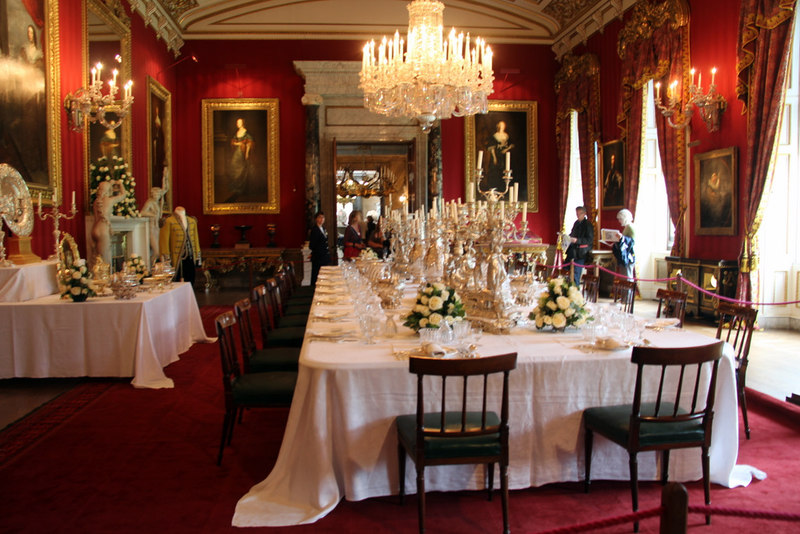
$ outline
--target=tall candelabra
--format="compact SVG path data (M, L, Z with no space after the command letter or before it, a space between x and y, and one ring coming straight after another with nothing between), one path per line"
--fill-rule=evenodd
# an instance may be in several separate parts
M60 219L70 220L77 214L77 210L75 202L74 193L73 196L71 209L68 215L61 213L59 209L60 204L55 191L53 198L54 200L52 209L50 213L43 213L42 210L41 193L39 196L38 211L37 210L38 216L41 221L52 219L54 227L53 234L55 243L54 246L54 254L47 259L59 259L60 229Z

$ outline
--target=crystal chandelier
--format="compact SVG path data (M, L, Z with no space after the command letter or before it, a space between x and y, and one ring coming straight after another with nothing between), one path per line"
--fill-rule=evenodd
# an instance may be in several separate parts
M472 50L469 33L465 39L463 33L457 35L452 29L447 40L443 40L443 4L436 0L413 0L407 7L409 14L408 43L401 39L398 32L389 41L385 36L376 51L375 40L364 45L360 85L364 92L365 107L373 112L393 117L415 117L424 132L428 132L436 119L488 112L488 96L493 93L492 51L481 38L476 38Z
M79 132L84 128L85 120L99 123L108 129L116 129L127 115L133 102L132 89L132 81L128 80L124 85L124 92L120 100L115 99L120 87L117 85L118 69L113 69L111 78L107 82L108 92L104 94L103 89L104 83L101 78L103 64L99 63L91 69L91 79L88 87L82 87L66 96L64 104L72 129ZM106 112L113 112L116 117L110 121L106 119ZM116 60L120 61L119 55Z

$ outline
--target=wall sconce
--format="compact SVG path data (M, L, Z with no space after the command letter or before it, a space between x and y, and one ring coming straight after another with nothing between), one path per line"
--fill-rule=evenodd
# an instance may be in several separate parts
M104 66L98 62L91 70L91 78L89 86L79 88L73 93L69 93L65 98L64 105L71 127L75 131L82 131L86 120L102 124L106 129L117 129L127 115L133 102L132 91L132 81L128 80L124 86L123 100L116 100L116 96L119 91L117 83L118 70L113 68L112 77L107 81L108 91L105 95L102 91L104 84L101 78L101 73ZM116 115L116 119L110 121L106 119L106 112L112 112ZM122 61L118 54L117 61Z
M667 88L666 95L667 105L662 105L660 94L661 82L655 84L656 92L656 104L660 111L668 120L668 124L674 128L685 128L690 122L694 105L698 108L701 118L705 123L709 132L719 131L720 116L727 106L727 102L723 96L716 91L715 77L717 70L715 66L711 71L711 83L707 94L703 94L702 89L702 73L699 73L696 86L695 81L696 69L691 69L692 80L689 90L689 99L682 113L680 109L680 97L677 80L673 80ZM673 123L672 117L677 113L678 117L682 115L683 119Z

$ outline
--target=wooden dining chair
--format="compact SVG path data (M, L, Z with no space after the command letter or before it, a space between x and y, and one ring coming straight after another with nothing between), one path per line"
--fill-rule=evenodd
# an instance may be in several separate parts
M406 454L412 458L416 466L417 476L418 510L419 531L424 533L425 505L425 466L433 465L487 464L489 500L492 494L495 462L500 465L501 494L504 532L509 533L508 510L508 479L507 472L509 457L508 435L508 387L509 373L516 367L517 353L474 359L461 359L449 360L411 357L409 361L409 371L417 376L417 413L397 417L400 499L404 503ZM440 385L434 388L442 411L430 413L423 412L425 404L423 383L425 375L441 378ZM501 415L487 409L489 375L502 373ZM447 411L447 377L457 377L463 379L460 410ZM476 411L468 411L468 379L472 377L482 377L482 402Z
M737 391L739 403L742 413L746 437L750 440L750 430L747 413L747 408L745 392L746 380L750 346L758 311L752 308L731 303L720 301L718 307L719 321L715 338L726 341L734 348L736 369Z
M632 314L634 310L634 306L636 287L635 282L632 281L615 278L612 287L612 297L614 303L621 303L625 312Z
M221 358L225 406L225 412L217 462L220 466L225 445L231 443L237 411L247 407L289 406L291 402L297 378L297 372L275 372L241 373L233 331L236 320L233 312L228 311L216 317L215 321Z
M633 512L638 511L638 453L645 451L662 451L661 482L667 484L670 450L699 447L701 451L705 503L710 505L709 449L711 442L717 373L724 343L719 341L710 345L680 348L633 347L631 362L637 366L633 404L587 408L583 413L585 436L585 491L589 493L593 439L594 433L599 434L628 450ZM659 373L660 379L652 385L644 381L644 374ZM638 520L634 525L634 532L638 532ZM710 525L710 516L706 514L706 523ZM653 402L642 402L651 398Z
M288 327L278 327L276 321L276 315L270 301L267 289L264 285L255 287L253 292L254 302L258 313L262 340L262 348L269 347L301 347L305 334L305 327L290 326Z
M234 304L234 311L239 327L242 351L243 369L245 373L276 371L297 371L301 349L297 347L273 347L257 348L255 338L253 334L251 319L251 304L249 299L241 299Z
M688 292L670 290L662 288L658 288L656 296L659 300L657 312L657 318L666 317L672 317L678 319L678 326L683 327L688 296Z
M586 302L596 303L599 295L599 276L587 272L583 274L582 281L583 291L583 296Z
M291 293L291 283L285 273L280 273L274 277L267 280L267 285L269 289L274 289L279 301L282 315L308 315L313 301L313 297L305 297L293 298L289 296Z
M297 278L297 274L293 263L289 261L283 264L283 270L287 275L291 283L291 292L290 297L313 297L314 292L314 288L310 286L302 286Z
M296 312L290 315L286 313L285 308L282 304L278 284L275 278L269 278L265 284L267 297L270 301L272 309L275 315L275 327L299 326L304 327L307 325L310 306L307 307L308 312L304 313Z

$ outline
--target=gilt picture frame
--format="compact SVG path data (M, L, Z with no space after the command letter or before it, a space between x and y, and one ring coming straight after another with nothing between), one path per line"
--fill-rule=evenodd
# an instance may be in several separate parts
M601 206L603 210L620 209L625 208L625 143L621 140L615 140L601 144L601 164L600 175L598 181L600 185L601 197Z
M0 15L4 39L0 40L0 62L5 63L3 71L9 75L0 77L0 128L4 132L4 141L0 147L0 160L12 166L20 172L34 199L41 193L44 205L52 205L54 188L61 190L62 163L61 158L61 120L60 53L59 2L55 0L7 0L1 4L3 11Z
M173 185L174 181L171 177L172 163L172 126L171 93L156 80L148 76L147 122L148 132L148 191L153 187L164 188L164 176L169 177L168 191L164 198L164 211L172 212Z
M694 230L696 235L737 235L737 223L738 159L737 146L730 147L694 155Z
M494 188L501 192L506 188L502 177L505 166L505 153L510 152L510 167L512 174L510 185L519 184L519 201L528 201L528 212L538 212L538 106L536 101L510 101L490 100L488 113L465 117L465 191L475 190L475 178L479 152L483 151L481 166L484 176L478 188L482 191ZM479 191L474 198L478 200L484 200Z
M202 107L203 214L276 214L280 212L279 171L279 101L273 98L257 99L203 99Z

